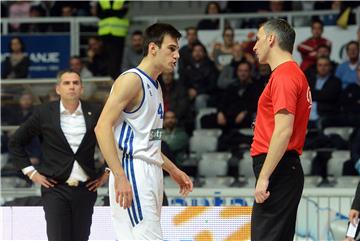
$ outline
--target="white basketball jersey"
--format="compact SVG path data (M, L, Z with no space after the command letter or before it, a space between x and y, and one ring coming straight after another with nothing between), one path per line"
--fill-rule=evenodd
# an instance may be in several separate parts
M141 78L143 91L143 97L140 106L132 112L128 112L124 110L115 126L114 133L114 137L118 147L123 151L123 157L128 156L132 159L138 159L161 166L163 162L161 155L161 139L163 124L164 111L162 92L161 87L158 81L154 80L141 70L137 68L133 68L124 72L123 74L129 73L129 72L137 74Z

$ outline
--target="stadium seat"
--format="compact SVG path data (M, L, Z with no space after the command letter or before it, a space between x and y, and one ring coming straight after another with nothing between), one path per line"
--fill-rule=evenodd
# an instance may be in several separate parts
M208 177L225 176L227 173L227 166L228 168L227 162L230 157L231 157L231 153L225 152L214 152L212 153L204 153L201 155L201 159L199 163L199 173L201 176Z
M217 109L215 108L204 108L200 109L196 117L196 124L195 122L196 126L195 125L196 129L201 129L201 118L206 115L213 114L211 113L216 113L217 111Z
M193 132L193 136L208 137L208 136L217 137L217 138L222 134L222 130L220 129L216 129L217 128L213 129L195 129Z
M221 134L222 133L221 129L198 129L193 131L193 135L190 139L190 151L196 153L200 154L206 152L212 152L216 151L218 142L218 138Z
M310 175L311 173L312 161L316 154L316 152L314 151L303 151L302 155L300 157L301 162L304 174L305 175Z
M190 152L196 153L199 154L206 152L212 152L216 151L217 147L218 139L217 137L209 136L205 137L199 136L192 136L190 139Z
M250 155L249 151L245 151L247 152L244 152L243 157L239 162L239 175L241 175L247 178L252 177L254 176L252 164L253 163L252 158Z
M234 180L234 178L232 177L206 177L204 186L202 187L207 188L225 188L229 186Z
M324 134L327 135L333 134L337 134L342 137L345 141L348 141L350 136L353 131L354 128L352 127L328 127L324 129Z
M253 136L253 129L251 128L242 128L238 130L240 131L239 132L244 135Z
M344 162L350 159L350 151L333 151L332 154L332 156L328 162L328 166L327 164L328 170L328 175L332 175L336 177L342 176L342 172L343 164Z

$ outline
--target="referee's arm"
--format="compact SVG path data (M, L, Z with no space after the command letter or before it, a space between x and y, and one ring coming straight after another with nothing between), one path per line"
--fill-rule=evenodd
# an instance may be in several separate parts
M255 192L255 201L258 203L263 203L270 195L269 191L267 191L268 186L270 177L273 172L286 151L289 142L293 131L294 115L285 109L282 109L275 114L275 125L273 133L271 138L268 152L263 166L258 179Z

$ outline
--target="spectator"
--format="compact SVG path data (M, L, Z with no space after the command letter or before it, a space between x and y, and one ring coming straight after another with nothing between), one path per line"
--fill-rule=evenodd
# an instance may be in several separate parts
M347 87L349 84L357 82L357 78L356 67L358 65L359 61L359 43L356 41L351 41L347 44L346 48L346 52L348 57L348 60L339 65L336 70L335 75L339 78L341 79L343 89Z
M11 121L9 124L12 125L19 125L26 121L31 115L33 111L33 96L29 93L25 92L23 93L22 93L19 99L19 103L18 107L14 108L11 109L12 114L10 115L12 116Z
M20 27L20 31L22 32L33 33L40 33L45 32L49 30L49 24L39 23L22 23ZM42 8L36 5L32 5L30 8L29 15L30 18L34 18L43 17L44 15Z
M185 130L177 125L177 118L175 112L171 110L169 110L165 112L164 121L164 132L162 138L168 145L170 149L170 151L174 154L177 164L182 164L180 163L183 157L188 151L189 142L189 138Z
M360 127L360 64L358 64L357 67L357 79L356 83L352 83L347 86L342 92L340 99L342 114L338 122L344 124L342 125Z
M353 175L357 176L360 175L360 128L356 128L352 134L350 138L350 160L347 160L343 165L343 175Z
M251 62L254 60L252 56L243 52L243 49L241 44L237 43L235 43L232 48L232 58L230 63L224 66L223 70L220 73L219 77L217 81L217 85L219 89L225 89L235 80L236 76L236 70L239 63L248 60L246 61Z
M215 43L214 47L212 51L212 58L216 65L216 66L220 72L221 71L225 65L226 65L230 63L232 58L232 53L233 47L235 43L234 38L234 30L231 28L225 28L223 34L223 44L219 43Z
M29 17L30 5L30 1L26 1L23 0L19 1L13 1L9 7L9 16L7 16L11 19L16 19ZM10 32L20 32L21 23L15 22L17 23L11 23L10 26Z
M79 74L83 80L89 78L93 77L93 75L84 64L82 60L79 56L73 56L70 58L69 65L69 69ZM86 99L90 98L95 92L97 88L94 82L86 82L84 81L83 85L84 89L83 98Z
M335 14L322 15L320 18L323 22L325 26L330 25L336 25L337 19L338 21L339 14L342 8L342 1L332 0L334 1L330 1L330 9L328 10L336 10L339 12Z
M29 58L25 53L25 47L24 43L20 37L13 37L12 39L11 37L9 48L10 56L6 57L6 58L3 64L2 73L2 78L5 79L11 79L24 78L28 77L29 68L30 64L30 60Z
M200 20L197 26L197 29L202 30L212 30L219 29L219 19L213 18L215 19L206 19ZM207 4L205 14L210 15L216 15L222 12L221 11L220 5L216 2L212 1Z
M104 50L106 55L108 68L108 73L114 80L118 77L121 72L121 64L124 48L125 42L125 38L128 32L129 24L129 20L125 16L128 10L128 1L122 0L115 1L105 0L99 0L97 11L98 16L100 20L98 23L99 28L98 31L98 35L101 37L104 44Z
M236 69L236 78L234 81L226 90L218 100L218 114L211 114L202 118L201 122L203 128L221 128L225 131L231 130L235 128L250 128L253 120L253 115L255 114L256 110L257 101L260 94L259 90L254 83L251 75L252 69L252 65L248 62L244 61L239 63Z
M70 68L71 70L76 72L79 73L82 79L86 78L90 78L94 76L93 75L89 70L84 64L82 60L79 56L72 56L69 61Z
M135 67L139 64L143 56L143 44L144 40L143 35L141 31L137 30L132 33L130 46L129 46L125 48L123 57L122 62L122 72Z
M174 73L164 73L161 75L162 79L162 86L164 105L164 111L166 112L172 110L175 114L177 118L177 125L184 126L189 120L190 122L191 109L188 96L184 87L179 81L174 81Z
M205 47L200 43L196 43L193 47L192 56L192 60L190 64L180 73L180 81L184 84L187 89L190 100L194 101L196 111L207 106L208 100L211 94L215 91L218 72L215 66L214 62L209 59Z
M1 2L1 17L4 18L8 17L8 8L7 3Z
M76 9L74 9L70 2L65 2L61 7L61 14L60 16L65 18L68 17L72 17L76 15ZM53 31L57 32L61 32L68 33L70 30L70 24L67 22L63 23L54 23L53 26Z
M316 58L323 57L330 58L331 50L331 48L327 45L319 45L317 49L317 51ZM317 64L316 63L312 65L305 71L306 76L312 75L316 75L317 68ZM331 73L334 74L338 64L334 61L331 60Z
M90 37L88 40L88 44L87 57L89 65L88 64L90 70L94 76L108 76L107 59L103 49L103 44L100 38L98 37Z
M178 64L179 70L179 72L183 71L184 67L190 64L192 57L192 49L194 44L198 42L200 42L198 38L197 29L196 27L189 27L187 28L186 29L186 34L187 44L181 47L179 51L180 56Z
M255 59L255 52L253 50L254 45L255 47L256 41L256 37L254 32L249 32L247 35L247 39L242 42L241 44L243 48L244 53L249 54ZM253 63L255 62L251 61L249 62Z
M19 99L18 106L15 106L17 107L11 109L9 114L11 117L11 121L7 124L12 125L16 125L14 126L20 125L26 121L32 115L34 108L33 99L33 95L29 93L25 92L23 93L22 93ZM38 137L34 137L26 147L26 151L29 155L31 164L33 165L37 165L40 163L41 155L41 146L40 141ZM10 136L14 133L9 131L8 135ZM21 174L22 177L26 177L24 176Z
M39 8L40 6L43 10L45 16L50 17L57 17L61 15L62 4L63 6L64 2L60 1L39 1ZM66 4L68 4L67 2Z
M339 113L339 108L338 104L341 92L341 81L331 73L331 62L329 58L325 57L320 57L317 61L317 71L316 75L311 75L307 77L309 82L309 86L311 90L312 100L312 105L309 122L310 127L321 127L319 122L330 124L328 119Z
M60 96L57 94L55 89L53 88L50 90L49 91L47 95L47 99L46 101L50 102L54 101L58 101L60 100Z
M298 50L300 53L302 58L302 62L300 66L303 71L306 71L310 66L316 62L317 48L321 45L326 45L330 47L331 47L331 42L328 40L322 37L323 31L323 25L322 21L318 20L314 20L311 25L311 32L312 36L298 45Z
M270 77L271 73L271 69L269 65L267 64L258 64L258 70L255 83L258 87L260 91L261 94L266 85Z

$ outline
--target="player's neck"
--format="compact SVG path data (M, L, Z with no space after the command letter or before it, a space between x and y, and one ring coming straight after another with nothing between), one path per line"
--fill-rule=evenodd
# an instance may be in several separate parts
M157 69L153 62L152 62L148 59L144 58L141 62L137 67L138 68L143 71L154 80L157 80L158 77L161 73L161 71Z

